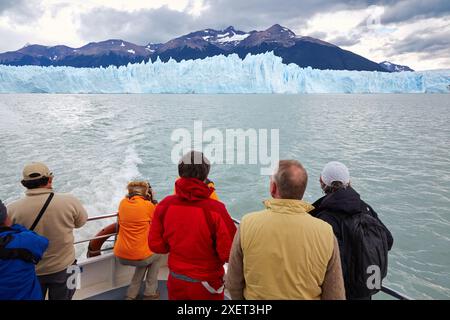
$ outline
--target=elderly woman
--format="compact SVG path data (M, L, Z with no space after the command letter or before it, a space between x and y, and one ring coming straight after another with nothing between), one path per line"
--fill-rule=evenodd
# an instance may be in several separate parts
M145 278L144 300L155 300L159 299L158 284L157 277L162 259L162 255L154 253L149 249L148 242L148 236L156 205L156 201L153 200L153 193L150 186L147 182L139 181L129 182L127 187L128 191L128 195L121 201L118 213L118 220L119 230L117 240L114 249L114 253L120 262L125 265L136 266L135 272L130 285L127 291L126 300L135 300L139 294L142 282Z

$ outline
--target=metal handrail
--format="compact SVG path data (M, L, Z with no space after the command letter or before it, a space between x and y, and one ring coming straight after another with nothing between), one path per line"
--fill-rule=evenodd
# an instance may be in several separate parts
M102 215L91 217L88 218L87 221L91 221L104 219L109 218L117 217L118 213L113 213L115 214L103 215Z
M101 236L91 238L87 239L81 240L74 242L74 245L80 244L82 243L89 242L92 240L94 240L106 238L117 235L117 231L116 233L113 233ZM116 213L114 214L102 215L91 217L88 218L87 221L93 221L111 218L117 217L118 214Z
M92 240L96 240L106 238L108 238L112 236L117 235L117 233L113 233L109 234L96 237L91 238L89 239L81 240L74 242L74 245L77 244L88 242L90 242Z
M413 300L413 299L389 287L382 285L381 290L381 292L391 296L400 300Z
M383 284L381 288L381 292L382 292L395 298L401 300L412 300L411 298L403 294L402 294L395 290L391 288L384 285ZM232 217L233 222L238 225L240 224L240 220L237 219Z

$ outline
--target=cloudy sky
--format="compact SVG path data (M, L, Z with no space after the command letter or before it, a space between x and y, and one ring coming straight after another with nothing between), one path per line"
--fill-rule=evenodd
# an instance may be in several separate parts
M289 28L298 35L313 36L340 46L378 62L386 60L396 63L408 65L417 70L444 68L450 68L450 0L229 0L88 0L0 0L0 52L16 50L22 47L27 43L48 45L65 44L76 48L89 42L117 38L143 45L152 42L166 42L172 38L189 32L206 28L222 29L232 25L237 29L245 31L266 29L276 23Z

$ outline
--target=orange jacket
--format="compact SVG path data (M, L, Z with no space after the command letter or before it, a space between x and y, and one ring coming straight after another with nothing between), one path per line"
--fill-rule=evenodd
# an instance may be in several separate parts
M147 258L153 254L149 248L148 243L148 236L155 209L155 205L149 201L140 196L135 196L131 198L124 198L121 202L119 207L118 218L119 230L117 240L114 247L114 254L118 257L129 260L142 260Z
M215 190L215 186L213 182L209 182L207 185L209 188L213 190L213 191L210 196L210 199L216 200L220 200L219 199L217 195Z

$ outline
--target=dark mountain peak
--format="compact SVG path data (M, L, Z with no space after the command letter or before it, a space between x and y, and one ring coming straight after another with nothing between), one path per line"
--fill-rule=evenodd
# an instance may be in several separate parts
M222 31L224 32L235 32L236 31L234 27L232 26L231 26L227 27L227 28Z
M53 49L74 49L65 45L57 45L50 48Z
M137 45L133 43L125 41L121 39L108 39L108 40L97 42L92 42L88 44L73 51L74 55L96 56L103 55L109 55L113 53L117 55L124 56L129 56L134 58L141 57L148 57L152 52L146 49L146 47Z
M295 36L295 33L293 32L289 29L278 24L274 24L274 25L267 29L266 32L268 32L272 34L281 34L285 33L289 35L290 36Z
M266 31L275 32L280 31L284 28L279 24L275 24L273 25L267 29L266 30Z
M395 64L391 62L387 61L382 61L384 62L379 63L380 66L390 72L397 72L410 71L414 71L414 70L407 66L403 65Z
M238 30L236 30L232 25L223 30L205 29L193 32L171 40L168 42L160 46L158 52L159 53L179 47L186 47L192 49L203 50L211 45L220 49L219 52L226 51L230 51L240 43L240 42L251 34Z
M264 43L272 45L287 47L293 46L295 43L295 33L288 29L278 24L276 24L263 31L258 31L251 33L251 35L241 42L240 46L248 47L259 46Z
M201 36L197 35L193 35L196 33L192 33L169 41L158 48L158 52L163 52L167 50L171 50L173 49L187 47L187 48L196 49L202 50L203 49L209 45L209 42L204 39Z
M127 42L121 39L109 39L104 41L99 42L97 43L101 43L114 42Z
M84 48L95 46L119 46L123 47L127 45L125 44L131 44L127 42L120 39L109 39L107 40L106 40L98 42L91 42L84 46L79 49Z
M46 52L49 47L41 45L35 44L30 44L32 45L28 45L18 50L18 52L25 54L40 55L45 55Z

